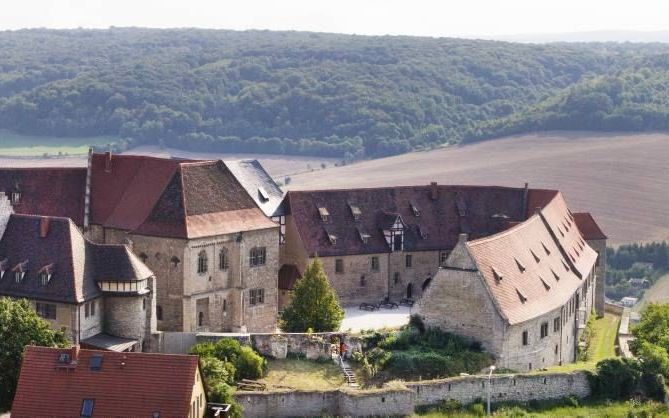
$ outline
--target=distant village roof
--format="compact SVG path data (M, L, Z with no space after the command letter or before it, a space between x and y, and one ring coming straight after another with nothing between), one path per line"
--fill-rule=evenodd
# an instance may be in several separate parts
M150 417L157 413L162 417L189 417L193 387L198 371L198 356L139 353L135 352L120 353L108 351L64 349L29 346L25 350L17 389L12 408L12 417L59 416L80 417L85 398L93 400L91 415L95 417ZM62 353L68 355L67 361L60 361Z
M0 262L0 291L0 295L68 303L80 303L100 296L102 293L97 284L99 280L129 281L142 280L154 275L125 245L96 244L86 239L72 221L67 218L12 214L9 219L6 229L0 240ZM16 273L22 273L19 277Z
M501 315L511 324L520 323L563 306L586 279L595 264L597 254L584 240L561 194L559 192L545 207L523 222L503 232L484 238L467 242L466 247L477 269L480 273ZM438 276L434 282L438 286Z
M269 217L283 215L282 210L281 203L284 193L277 184L265 170L258 160L239 160L237 161L225 161L226 166L246 190L249 195L253 198L258 206Z
M550 195L555 196L557 191L530 190L526 192L523 188L434 185L339 190L289 191L284 201L284 208L293 218L299 234L308 253L323 256L390 252L390 244L382 233L399 217L404 225L404 250L411 251L449 249L454 247L460 233L467 233L472 238L485 237L508 228L510 222L519 222L525 220L529 200L533 203L540 202ZM362 241L360 230L369 235L366 241ZM328 236L336 236L335 243ZM353 211L360 212L355 217Z
M65 217L71 218L78 225L83 224L85 187L86 179L86 168L0 168L0 193L5 193L10 200L12 193L17 193L18 200L11 202L15 213Z

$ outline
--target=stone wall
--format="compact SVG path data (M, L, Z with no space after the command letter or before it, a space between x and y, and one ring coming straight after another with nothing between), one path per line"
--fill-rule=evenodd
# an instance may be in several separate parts
M605 311L605 287L606 265L607 260L606 255L606 239L601 240L587 240L588 245L594 249L598 254L597 262L595 268L596 279L595 300L595 309L598 316L603 316Z
M434 405L446 400L456 400L464 404L486 399L488 387L488 380L486 376L467 376L431 381L405 383L405 387L397 387L372 390L290 391L244 392L236 392L234 396L243 408L245 417L336 416L407 416L413 414L416 407ZM563 398L569 396L584 398L590 395L590 389L585 371L559 374L507 375L494 375L491 380L491 401L496 402L542 400Z

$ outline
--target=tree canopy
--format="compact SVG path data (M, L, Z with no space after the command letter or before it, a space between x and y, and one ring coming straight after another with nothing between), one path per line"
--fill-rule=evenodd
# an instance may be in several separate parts
M669 44L561 44L533 45L466 39L342 35L300 32L199 30L195 29L161 30L134 28L102 30L28 30L0 32L0 127L21 133L54 136L112 135L119 138L116 149L133 144L157 144L201 151L254 152L331 156L351 158L383 156L450 143L477 140L506 134L545 129L652 130L669 128L668 72Z
M0 411L10 407L14 396L18 380L23 352L26 345L52 346L62 347L67 345L67 339L62 331L53 330L49 322L41 318L26 300L14 300L7 298L0 298Z
M335 292L332 288L324 271L322 263L319 259L314 259L307 268L303 276L296 282L290 304L285 308L281 315L281 327L284 332L305 332L309 330L316 332L325 332L338 330L344 317L344 312L339 303Z

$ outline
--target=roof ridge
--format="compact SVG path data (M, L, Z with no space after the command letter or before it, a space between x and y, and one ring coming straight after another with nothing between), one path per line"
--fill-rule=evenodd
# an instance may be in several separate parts
M288 190L287 193L291 193L340 192L363 191L387 189L387 190L408 189L419 187L428 188L432 186L429 184L402 185L354 188L316 189L306 189ZM437 187L442 188L461 188L484 189L515 190L524 190L524 187L501 186L497 185L478 185L456 184L438 184ZM528 189L531 190L546 190L553 191L552 189Z
M495 234L474 240L468 241L467 244L469 246L473 246L478 245L500 239L506 236L524 228L527 227L541 217L537 214L533 214L533 215L525 220L518 223L505 230Z

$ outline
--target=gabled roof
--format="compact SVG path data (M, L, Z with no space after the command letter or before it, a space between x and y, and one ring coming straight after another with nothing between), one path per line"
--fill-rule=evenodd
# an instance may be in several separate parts
M586 244L580 247L580 233L575 223L563 234L553 232L557 229L556 223L564 216L568 217L569 212L559 192L540 212L536 213L527 220L503 232L484 238L467 242L466 247L483 279L501 315L511 324L521 323L563 306L583 282L592 269L596 260L596 252ZM579 255L572 251L572 246L579 246ZM574 254L573 261L568 254Z
M0 168L0 191L5 193L8 198L13 191L20 191L20 200L12 205L15 213L65 217L71 218L79 225L83 224L86 175L86 168Z
M225 161L225 165L229 169L262 211L269 217L282 215L281 202L285 194L277 184L265 170L258 160L239 160L237 161Z
M588 211L584 213L573 213L574 218L577 225L585 240L600 240L607 239L607 236L603 232L592 216Z
M484 237L503 230L509 221L521 221L525 219L524 192L522 188L426 185L416 186L358 189L304 191L289 191L284 201L286 212L292 216L308 254L323 256L381 253L391 251L382 231L400 215L404 226L404 251L411 251L449 249L454 247L461 232L468 232L472 238ZM353 220L350 205L352 201L361 212L359 219ZM331 244L323 227L328 227L328 232L337 236L336 246ZM318 207L325 207L329 213L327 222L323 222ZM366 244L360 239L359 229L371 235Z
M0 295L67 303L80 303L97 297L102 294L96 282L98 280L134 281L144 279L154 275L125 245L107 245L92 243L84 237L74 223L69 218L62 218L12 214L9 219L5 232L0 239L0 260L7 260L6 265L12 267L25 262L25 274L18 284L12 272L6 271L0 281ZM52 276L46 286L41 283L39 273L48 266Z
M12 408L12 417L57 416L80 416L83 399L94 399L93 417L151 417L154 412L159 412L161 417L185 417L189 415L193 387L198 371L198 356L128 352L122 353L81 349L76 356L73 349L66 349L26 346L17 388ZM72 365L58 363L60 353L69 353L77 363ZM102 356L101 366L99 371L90 370L89 363L94 356Z

